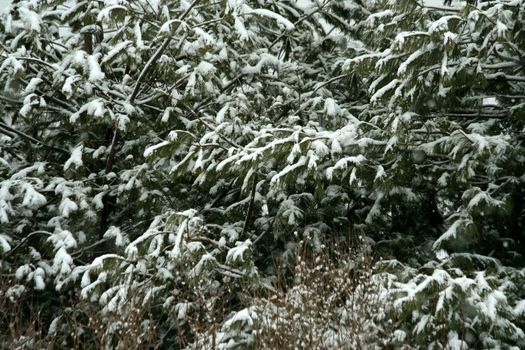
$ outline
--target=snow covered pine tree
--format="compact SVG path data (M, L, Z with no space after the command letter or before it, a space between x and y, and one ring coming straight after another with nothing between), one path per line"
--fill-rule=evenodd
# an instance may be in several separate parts
M124 0L104 1L15 1L0 20L0 239L1 305L14 311L0 316L0 340L28 348L45 346L111 348L155 346L182 348L254 348L266 325L259 322L271 308L258 308L258 297L276 290L296 262L299 247L315 258L328 242L361 241L378 261L368 278L387 303L367 321L368 347L487 348L525 347L524 196L525 58L524 1L495 1L457 6L426 6L420 1L287 0L279 1L236 0L218 1ZM319 332L319 348L357 343L332 340L349 334L333 322L327 332ZM350 288L347 302L363 289L358 285Z
M525 38L525 5L524 1L490 1L474 6L426 8L416 1L397 1L383 4L367 19L375 40L368 42L366 50L344 61L344 70L351 74L360 74L369 88L371 108L365 110L374 132L386 144L378 147L376 159L381 161L384 185L376 189L377 221L383 230L388 223L393 229L377 245L405 263L385 262L385 267L396 272L399 279L398 292L393 312L400 316L403 330L420 346L459 348L522 348L524 343L523 322L524 247L524 130L525 113L524 106L525 71L523 63ZM437 211L446 221L434 227ZM407 213L417 213L414 218L406 217ZM440 259L430 258L434 251Z

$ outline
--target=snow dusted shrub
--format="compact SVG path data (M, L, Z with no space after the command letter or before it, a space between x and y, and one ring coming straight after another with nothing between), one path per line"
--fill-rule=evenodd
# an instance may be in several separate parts
M153 323L155 319L152 315L152 308L139 302L137 298L129 298L127 307L116 312L100 312L98 305L78 299L75 304L63 307L57 317L52 320L47 330L45 339L48 344L66 348L108 349L148 348L155 345L158 336L157 331L157 324Z
M38 301L33 301L31 296L24 295L22 292L12 288L16 283L5 276L0 276L0 310L3 310L0 314L0 344L8 344L12 347L18 349L28 349L41 348L45 347L45 332L42 327L42 321L38 316L40 306ZM25 315L31 315L27 318Z
M307 259L299 257L293 273L294 277L289 286L268 298L260 299L254 308L256 319L256 332L254 336L255 348L306 349L348 349L380 347L381 332L386 332L382 318L386 317L384 308L388 301L386 291L381 284L381 276L374 274L371 258L363 251L350 255L337 250L331 257L326 250L314 258Z
M263 295L255 295L252 299L246 300L245 308L231 314L225 320L213 333L208 330L201 335L197 335L197 341L189 348L198 349L232 349L236 348L271 349L335 349L380 348L387 343L382 339L391 332L394 325L386 313L392 300L386 288L388 275L375 274L372 259L369 254L369 247L353 248L351 252L336 245L328 247L322 246L319 250L305 254L306 241L300 241L297 246L295 263L291 270L281 273L274 283L274 287Z

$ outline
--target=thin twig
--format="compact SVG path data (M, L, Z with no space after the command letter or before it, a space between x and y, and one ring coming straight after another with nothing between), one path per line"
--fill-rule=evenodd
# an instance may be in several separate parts
M272 220L272 222L268 228L269 229L264 230L253 242L252 245L254 246L270 231L274 224L276 220L277 216L275 216Z
M75 257L76 258L82 255L87 251L92 248L107 242L110 239L104 238L102 239L101 239L88 246L82 248L72 253L71 256Z
M317 92L320 89L334 82L345 78L349 76L350 74L351 73L346 73L332 78L327 81L322 83L316 87L313 91L313 93Z
M245 219L243 227L242 234L243 235L245 234L249 224L250 224L250 220L253 212L256 192L257 182L257 174L254 174L253 183L251 191L251 196L250 200Z

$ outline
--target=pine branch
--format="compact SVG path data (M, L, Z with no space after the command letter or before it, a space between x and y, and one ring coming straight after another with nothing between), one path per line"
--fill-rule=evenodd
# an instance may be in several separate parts
M11 255L24 244L32 237L36 235L43 234L49 236L51 236L52 233L47 231L39 230L37 231L32 232L26 236L12 249L6 253L6 257Z
M142 81L157 60L169 45L173 37L168 36L154 54L148 61L139 75L135 86L128 100L132 105L139 92L140 85ZM194 0L190 5L187 10L183 13L179 19L179 25L189 13L192 9L200 0Z
M20 60L36 63L43 66L56 70L56 68L52 65L47 62L43 61L43 60L31 57L14 57L15 59ZM8 57L3 57L6 58Z
M435 112L431 114L426 118L444 117L457 118L473 118L502 119L508 117L507 113L496 112L494 113L484 113L480 112L464 113L457 113L451 112L449 113Z
M21 101L8 97L9 96L0 95L0 100L3 100L9 103L14 104L23 104L23 101Z
M160 56L168 46L173 38L167 37L162 44L148 61L139 75L133 91L132 92L128 100L132 105L138 94L140 86L144 78L149 71L152 67L154 63Z
M315 14L322 11L332 0L328 0L322 4L318 5L316 9L311 12L306 14L301 17L295 22L293 23L295 27L296 26L298 25ZM283 33L277 38L272 42L268 49L270 50L272 47L284 37L286 36L286 33Z
M1 95L0 96L0 100L2 100L13 105L23 105L24 103L23 101L17 100L7 96ZM53 106L48 104L45 108L48 110L57 112L67 114L69 115L71 112L65 109L58 107Z
M348 73L346 73L332 78L325 82L321 83L317 86L315 88L313 91L313 93L317 92L317 91L326 86L334 82L338 81L347 77L351 75Z
M509 75L502 73L496 73L494 74L489 74L485 76L487 80L505 81L514 82L525 82L525 76Z
M461 11L461 9L457 8L441 6L432 6L426 5L422 6L420 5L422 8L439 11L442 12L447 12L460 13Z
M49 149L57 151L65 154L69 154L69 152L63 149L53 146L49 145L44 142L24 133L13 128L2 122L0 122L0 133L2 128L5 131L11 132L34 143L45 147ZM11 136L11 135L5 132L1 132L9 136Z
M212 131L216 130L217 129L213 127L202 119L194 110L187 106L183 104L186 109L200 122L205 125L208 129ZM217 132L216 132L219 137L230 145L236 148L242 148L241 146L230 140L221 134Z

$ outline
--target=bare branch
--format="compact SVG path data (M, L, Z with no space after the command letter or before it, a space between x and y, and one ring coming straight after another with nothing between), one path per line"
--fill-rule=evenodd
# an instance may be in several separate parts
M245 219L243 227L242 234L246 233L246 231L250 222L254 207L255 196L256 194L257 180L257 174L254 174L253 183L251 191L251 196L250 200Z

